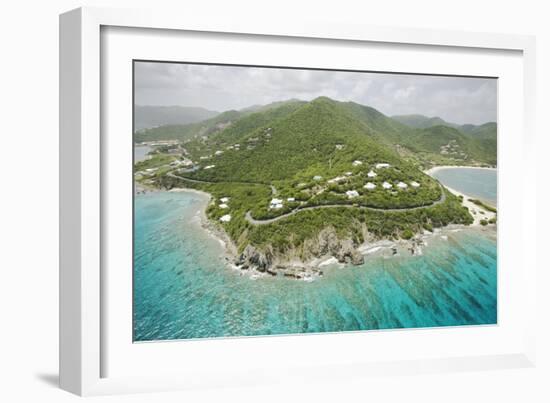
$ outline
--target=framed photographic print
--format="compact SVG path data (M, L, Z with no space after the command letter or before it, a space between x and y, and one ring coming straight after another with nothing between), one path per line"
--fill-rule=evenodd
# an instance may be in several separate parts
M328 25L307 24L283 29L273 24L191 21L151 12L80 9L61 15L61 153L60 378L63 388L82 395L248 384L309 378L318 379L357 374L480 369L534 365L532 319L536 263L527 246L534 233L533 194L520 189L531 189L537 174L528 162L534 146L532 98L534 85L533 38L521 36Z

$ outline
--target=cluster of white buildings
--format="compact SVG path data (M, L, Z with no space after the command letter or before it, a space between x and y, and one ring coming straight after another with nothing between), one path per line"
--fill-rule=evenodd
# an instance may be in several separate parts
M219 199L221 200L220 201L219 208L225 209L229 208L228 201L229 203L230 198L228 197L223 197Z
M229 204L230 197L221 197L220 200L219 208L224 209L225 209L229 208L228 202ZM230 222L232 217L231 214L226 214L221 217L220 216L220 221L223 222Z
M186 158L182 159L184 160L175 160L170 163L170 166L173 167L183 166L186 167L192 166L194 164L193 161L190 160Z
M284 200L278 198L274 198L270 201L269 205L269 209L273 209L277 210L283 208L284 204ZM288 202L294 202L297 200L293 197L289 197L285 200Z

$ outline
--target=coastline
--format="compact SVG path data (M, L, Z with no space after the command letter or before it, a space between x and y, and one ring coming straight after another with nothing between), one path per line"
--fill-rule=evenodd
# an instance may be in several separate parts
M198 212L199 213L200 225L209 235L217 240L223 247L225 260L229 261L233 261L238 257L237 252L237 248L236 246L224 230L209 220L206 214L206 208L212 199L212 195L206 192L200 190L188 188L171 188L168 192L176 193L183 192L191 193L205 197L204 203L201 207Z
M433 176L431 175L441 170L456 168L467 169L478 169L491 170L495 170L496 172L497 168L495 167L490 167L472 166L450 165L442 165L438 166L434 166L424 171L423 172L428 175Z
M462 206L467 207L475 221L471 226L481 226L481 219L489 220L497 217L497 213L489 211L469 201L471 199L476 199L476 197L471 196L450 187L442 184L449 191L456 196L462 197ZM441 170L454 168L473 169L497 170L497 168L470 166L435 166L423 172L433 178L433 174ZM492 202L485 202L494 207ZM496 224L488 224L492 226Z
M471 226L459 225L452 225L442 228L436 228L433 232L425 231L408 240L401 239L397 240L382 239L367 241L355 248L365 259L367 256L389 258L396 256L419 256L423 254L423 250L434 238L447 239L446 233L470 229L475 229L484 231L495 230L496 225L482 226L480 222L484 218L488 220L497 214L484 210L484 216L479 212L483 208L468 201L469 196L445 186L452 193L463 198L463 205L469 209L475 221ZM222 255L227 265L233 270L238 271L240 275L247 275L252 279L277 274L276 270L260 271L252 267L244 269L237 264L239 256L236 246L226 232L208 219L206 209L212 199L212 195L200 190L188 188L174 188L166 192L186 192L198 195L204 198L200 208L197 212L201 228L222 245L223 251ZM341 263L333 255L325 255L306 261L299 261L293 260L281 273L307 282L313 281L315 277L322 276L322 269L327 266L347 267L352 263ZM162 191L154 188L149 189L145 188L139 189L136 182L136 190L141 190L143 194L150 192Z

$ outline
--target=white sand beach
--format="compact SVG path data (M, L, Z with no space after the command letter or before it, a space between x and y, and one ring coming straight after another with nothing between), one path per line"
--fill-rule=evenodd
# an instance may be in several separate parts
M435 166L423 172L431 176L435 173L441 170L448 169L456 168L471 169L479 169L494 170L498 169L495 167L467 166L463 166L455 165L457 166L447 165L444 165L440 166Z

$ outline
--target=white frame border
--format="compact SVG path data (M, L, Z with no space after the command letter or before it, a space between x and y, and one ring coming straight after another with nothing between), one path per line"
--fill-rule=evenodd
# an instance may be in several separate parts
M302 21L298 24L285 23L284 28L275 22L216 20L145 10L129 10L94 8L80 8L60 15L60 320L60 386L64 389L80 395L90 395L168 390L207 386L209 382L169 377L152 379L134 378L100 378L101 358L100 318L102 313L100 287L101 248L100 221L101 154L100 147L100 26L108 26L184 30L202 32L215 32L408 44L511 50L523 51L524 71L524 161L533 161L536 153L535 112L535 39L531 36L401 28L379 27ZM394 375L399 374L490 369L496 368L533 366L535 355L535 317L529 318L524 353L485 357L420 360L382 364L369 364L359 363L351 368L339 368L332 372L346 378L376 374ZM536 282L537 268L535 254L526 257L523 268L527 274L524 294L533 314L536 310ZM525 233L536 234L536 207L523 210ZM536 176L535 172L525 176L524 189L535 189ZM277 381L292 382L292 377L304 382L304 374L298 377L290 371ZM316 378L328 368L312 368L309 377ZM254 383L267 383L273 380L256 378ZM232 380L228 379L226 385L230 385Z

